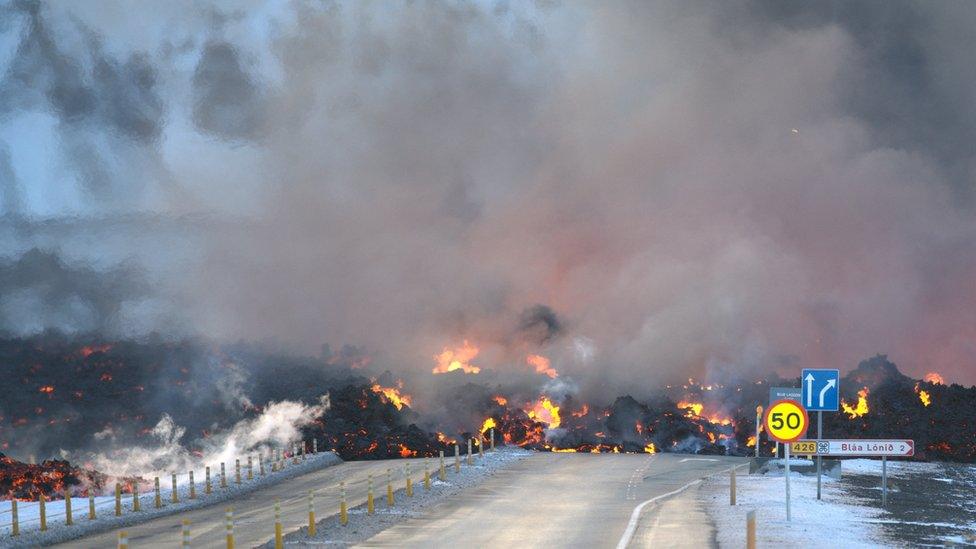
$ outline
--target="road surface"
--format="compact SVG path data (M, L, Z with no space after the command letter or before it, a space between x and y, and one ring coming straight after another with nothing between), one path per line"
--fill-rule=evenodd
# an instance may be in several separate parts
M748 461L744 458L666 454L585 454L539 453L513 463L467 493L448 498L367 540L362 547L434 547L448 545L475 547L616 547L627 531L631 547L664 546L702 547L712 544L713 536L691 490L677 492L695 481ZM260 546L273 537L273 501L281 499L283 529L286 534L306 525L307 490L315 488L317 519L322 519L338 510L338 482L344 479L350 508L365 502L367 475L373 474L377 506L384 505L386 469L394 466L396 488L403 487L397 470L409 461L415 481L422 477L423 460L346 462L270 486L223 504L156 519L127 528L131 547L179 547L181 519L191 520L191 547L225 548L225 507L234 506L236 547ZM117 529L63 544L72 547L115 547ZM432 474L436 474L436 460L431 460ZM634 509L650 500L638 513Z
M416 482L423 474L423 459L346 462L301 476L291 478L232 500L209 507L180 513L124 528L128 535L130 548L155 547L173 548L181 545L181 521L188 518L191 522L191 548L225 548L225 510L229 505L234 508L235 545L242 548L253 547L266 542L274 536L274 499L280 498L283 530L286 534L307 525L307 493L310 488L316 490L315 506L318 519L338 512L339 490L340 479L346 483L347 499L350 508L366 502L368 475L374 475L374 491L378 506L385 503L387 467L393 467L395 488L403 488L402 468L408 461L411 465L411 475ZM106 548L117 546L118 529L63 543L64 547ZM432 475L436 475L437 459L431 459ZM449 469L453 463L452 456L445 460Z
M673 546L704 547L714 542L703 512L686 492L671 493L707 476L728 471L731 466L747 462L747 458L669 454L569 454L541 453L517 462L487 480L471 493L445 499L420 516L409 519L380 533L361 545L365 547L433 547L446 545L472 547L616 547L626 532L630 529L630 546ZM654 498L660 498L644 506L633 521L635 507Z

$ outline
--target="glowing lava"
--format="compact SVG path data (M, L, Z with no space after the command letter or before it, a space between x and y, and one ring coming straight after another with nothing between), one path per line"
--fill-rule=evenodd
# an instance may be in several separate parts
M546 375L551 378L555 378L559 375L555 369L551 367L551 363L549 359L543 356L533 354L526 357L526 362L534 367L536 372L542 374Z
M915 392L918 394L920 402L927 408L931 403L931 397L929 392L925 390L920 389L919 385L917 383L915 386Z
M481 428L481 433L483 434L487 432L491 429L496 427L496 421L492 418L487 418L484 422Z
M945 384L943 377L939 373L935 372L929 372L924 376L923 380L929 382L936 384L943 385Z
M398 379L396 387L384 387L374 381L371 390L375 393L379 394L382 401L392 403L399 411L405 406L410 406L412 402L412 398L410 395L401 393L403 382Z
M690 418L699 417L705 406L701 403L693 402L681 401L677 403L677 408L683 409L687 409L686 416Z
M434 357L438 365L431 372L437 374L441 374L456 370L461 370L466 374L476 374L480 372L480 368L469 363L479 354L479 349L471 344L466 340L464 340L462 346L452 350L446 346L442 352Z
M554 405L548 397L542 397L532 408L526 411L530 419L546 424L548 428L552 429L559 427L561 420L559 413L559 406Z
M852 406L842 400L841 404L843 411L848 414L851 419L854 419L865 415L869 410L867 399L869 393L868 389L865 387L858 391L858 401L856 406Z

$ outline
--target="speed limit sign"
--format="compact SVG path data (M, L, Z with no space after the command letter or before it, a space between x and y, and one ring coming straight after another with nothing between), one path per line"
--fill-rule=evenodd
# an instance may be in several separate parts
M807 411L796 401L783 399L772 403L766 411L763 422L764 427L770 438L783 443L790 443L803 437L806 433L809 422Z

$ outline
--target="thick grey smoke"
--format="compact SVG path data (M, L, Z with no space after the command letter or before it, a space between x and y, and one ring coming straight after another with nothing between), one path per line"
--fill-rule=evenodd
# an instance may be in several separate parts
M34 247L65 256L59 267L119 277L120 266L137 266L146 286L121 284L114 300L87 298L113 319L77 325L116 331L198 332L220 339L274 340L310 352L324 343L364 346L382 367L430 371L435 353L469 339L483 350L475 361L482 367L525 370L524 352L543 353L587 390L612 392L693 376L724 377L802 365L847 367L882 351L910 373L938 370L951 379L975 383L976 222L973 199L976 76L968 57L976 38L976 5L916 2L743 2L618 2L612 3L404 2L156 3L135 11L122 2L40 4L19 0L2 8L3 56L0 60L0 244L10 267ZM5 308L2 328L20 333L25 327ZM72 317L63 311L42 317L63 328ZM55 312L68 305L51 301L40 309Z

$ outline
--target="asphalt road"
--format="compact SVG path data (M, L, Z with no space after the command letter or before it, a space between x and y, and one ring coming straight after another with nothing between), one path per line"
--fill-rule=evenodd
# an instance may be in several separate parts
M124 529L128 534L130 547L179 547L181 542L181 521L188 518L191 522L191 546L195 548L225 548L225 509L231 505L234 510L235 547L255 547L274 537L274 499L280 498L283 530L286 534L307 525L307 491L316 490L315 505L317 520L338 512L340 479L345 482L347 499L350 508L366 502L368 475L374 475L374 493L379 507L385 503L387 468L393 467L395 489L403 487L402 468L408 461L411 465L411 475L415 482L423 478L423 459L346 462L264 488L222 504L147 521ZM116 546L118 529L64 543L64 547L106 548ZM431 475L437 474L437 459L431 459ZM452 456L444 461L449 469L453 463Z
M446 499L419 516L405 520L362 543L362 547L616 547L629 528L631 547L652 545L655 540L667 540L669 546L706 547L714 542L703 513L685 491L671 494L700 478L728 471L731 466L747 462L746 458L665 454L563 454L541 453L518 462L496 474L470 493ZM659 498L647 504L631 519L639 505L655 498Z

